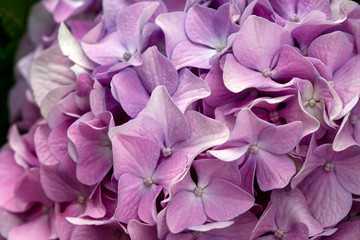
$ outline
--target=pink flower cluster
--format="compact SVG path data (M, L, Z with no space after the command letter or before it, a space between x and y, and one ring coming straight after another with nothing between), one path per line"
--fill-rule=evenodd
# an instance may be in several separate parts
M12 125L8 134L8 143L0 150L0 239L19 240L101 240L105 239L162 240L310 240L360 239L360 7L356 2L345 0L87 0L44 0L32 9L27 32L20 47L16 70L17 83L10 94L10 110Z

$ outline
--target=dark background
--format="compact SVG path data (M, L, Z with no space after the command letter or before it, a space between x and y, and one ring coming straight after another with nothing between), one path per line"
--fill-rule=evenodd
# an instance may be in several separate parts
M20 39L26 31L26 21L30 8L37 0L0 0L0 115L0 146L2 146L6 141L7 132L9 127L7 97L10 89L15 83L13 75L13 71L15 59L16 50Z

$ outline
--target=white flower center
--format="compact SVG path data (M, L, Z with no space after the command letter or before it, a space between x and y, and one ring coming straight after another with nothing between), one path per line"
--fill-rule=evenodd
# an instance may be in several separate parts
M257 154L259 151L259 147L255 145L251 145L249 149L250 153L255 154Z
M281 239L284 235L284 231L280 229L279 229L274 232L274 236L279 239Z
M216 52L220 52L226 47L223 47L223 46L219 44L219 46L218 44L215 48Z
M196 187L193 192L194 192L194 193L197 197L201 197L203 193L203 189L199 187Z
M269 68L265 68L262 72L263 76L266 77L271 77L272 74L270 69Z
M312 99L309 100L308 103L310 107L314 107L316 105L317 101L316 100L312 98Z
M277 111L273 111L269 113L269 117L271 122L275 122L279 120L279 115Z
M148 178L144 178L144 184L149 187L150 186L153 184L153 181L151 177L146 177Z
M334 166L333 162L331 162L327 161L324 166L325 171L331 172L329 171L334 171Z
M349 121L352 125L356 125L358 120L358 119L357 115L354 114L350 115L349 120Z
M172 155L173 151L172 148L166 147L167 148L163 148L162 153L164 157L170 157L168 156Z

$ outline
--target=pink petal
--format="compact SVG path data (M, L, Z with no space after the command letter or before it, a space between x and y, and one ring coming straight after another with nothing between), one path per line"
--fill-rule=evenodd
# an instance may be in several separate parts
M184 140L188 138L190 134L190 130L187 122L184 116L181 111L177 108L175 104L169 95L165 87L163 86L159 86L155 88L146 107L139 113L138 117L147 116L151 117L157 121L163 129L165 136L165 147L172 147L176 143Z
M296 174L296 168L294 163L291 158L286 155L281 154L281 155L271 153L264 150L260 150L258 154L256 172L256 176L259 186L262 191L268 191L274 189L280 188L284 188L290 181L291 177Z
M69 69L73 64L73 62L63 55L58 45L54 45L44 51L35 59L31 69L31 73L30 80L32 88L36 103L40 106L45 96L52 90L56 88L64 86L71 85L75 83L76 75Z
M178 149L186 153L191 155L190 159L207 149L214 146L219 145L227 141L229 137L229 131L226 126L222 124L216 120L206 117L202 114L195 111L190 110L185 112L185 116L189 125L190 131L190 137L184 141L179 143L174 146L174 149Z
M359 175L360 170L359 159L360 149L354 146L349 148L341 152L336 153L336 161L334 162L336 175L339 182L346 190L354 194L360 194L360 173Z
M353 45L345 33L340 31L336 31L331 33L322 35L311 42L311 43L308 49L308 56L320 59L323 63L330 67L331 71L333 72L336 70L349 58L353 51Z
M186 40L179 43L175 46L171 56L171 61L178 70L184 67L188 66L207 69L211 69L210 60L213 56L217 54L217 51L214 49L192 43L192 42Z
M285 81L283 80L290 81L294 77L311 80L315 79L317 76L317 72L315 68L310 61L300 54L295 48L288 45L284 45L279 51L278 60L275 67L271 72L271 76L273 79L280 80Z
M165 35L166 45L166 52L168 57L171 58L173 50L177 44L181 42L182 41L187 40L187 37L185 31L185 19L186 13L184 12L171 12L169 13L165 13L158 16L155 21L157 25L161 28Z
M138 43L140 34L144 24L149 20L157 8L158 8L159 4L158 2L140 2L131 5L127 7L118 14L116 19L117 27L117 33L119 37L119 41L122 45L126 47L127 51L133 54L138 48Z
M158 239L157 235L156 226L153 226L145 224L135 220L131 220L127 226L127 229L132 240L142 240L146 239L151 240L156 240Z
M114 160L114 175L118 180L120 176L125 173L133 174L135 176L142 178L151 177L156 168L160 153L160 149L154 142L149 139L131 136L124 135L120 135L114 137L112 141Z
M360 84L358 80L360 75L360 56L354 56L349 60L341 67L334 73L333 80L335 86L334 88L341 98L345 106L350 103L353 98L357 97L360 90Z
M299 187L307 200L309 207L309 209L312 214L324 227L328 227L338 223L342 219L349 213L352 203L352 198L351 193L346 190L342 187L337 179L336 174L332 172L326 172L323 167L319 167L313 171L310 175L303 180Z
M235 185L227 181L220 179L213 179L210 183L205 189L202 197L206 213L208 217L216 221L220 221L229 220L243 213L252 207L254 203L254 198L243 190Z
M354 128L350 122L349 124L349 119L350 113L346 115L345 115L339 128L333 142L333 149L336 151L342 151L349 147L353 145L358 145L358 144L355 140L353 135L354 133Z
M172 96L172 98L176 104L179 109L184 112L190 104L200 99L204 99L210 95L210 90L206 82L202 79L197 77L188 69L182 69L179 74L179 84L175 92Z
M51 222L48 215L43 215L31 221L29 221L21 225L15 227L10 230L9 235L8 234L9 239L18 240L22 240L26 239L31 240L48 240L51 235Z
M133 175L125 173L120 176L119 180L118 191L118 203L117 208L115 214L115 218L121 222L128 223L132 219L139 219L138 214L139 205L142 197L143 197L145 191L145 187L143 179Z
M181 191L174 196L167 206L166 221L170 231L173 233L178 233L187 228L195 226L201 225L206 222L207 217L204 208L203 203L201 198L196 196L193 192L185 191Z
M266 68L270 68L271 64L276 52L280 49L281 46L285 44L292 45L293 41L291 37L282 27L263 18L255 16L250 16L244 23L233 43L233 49L236 59L244 66L251 69L255 69L262 72Z
M211 22L215 14L215 10L198 5L196 5L190 8L186 16L185 23L185 30L187 35L192 42L198 43L206 46L211 48L215 48L219 44L221 44L218 39L212 26L209 22Z
M111 85L111 91L114 97L121 105L124 110L130 117L135 118L141 110L143 110L149 100L149 93L145 89L137 75L135 71L129 68L123 70L112 78Z
M158 51L156 47L150 47L142 54L143 58L143 62L140 66L134 67L144 87L150 94L156 87L160 85L164 85L168 91L169 95L173 95L177 89L178 85L178 76L177 72L175 68L169 60Z
M302 133L302 122L298 121L294 122L279 126L272 126L265 129L260 133L258 140L258 147L272 153L279 154L285 154L291 151L295 147L299 140Z

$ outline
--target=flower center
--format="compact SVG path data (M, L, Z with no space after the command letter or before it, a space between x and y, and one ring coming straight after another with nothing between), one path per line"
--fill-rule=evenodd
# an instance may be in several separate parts
M172 148L166 147L167 148L163 148L162 153L164 157L169 157L173 152Z
M349 121L352 125L358 124L357 123L358 119L357 115L353 114L351 116L350 114Z
M47 214L49 212L50 208L47 206L43 205L41 209L41 211L43 214Z
M295 14L291 16L289 20L292 22L299 22L299 16L298 18L297 14Z
M197 197L201 197L203 193L203 189L199 187L196 187L193 192L194 192L194 193Z
M148 178L144 178L144 184L148 187L152 185L153 183L153 181L151 177L146 177Z
M196 237L200 237L202 234L202 232L197 231L193 231L192 234Z
M83 196L79 196L77 200L78 203L80 204L84 204L86 202L86 198Z
M269 117L271 122L275 122L279 120L279 115L277 111L273 111L269 113Z
M330 162L328 160L324 166L325 171L331 172L329 171L334 171L334 166L333 162Z
M127 62L129 61L132 56L133 55L129 52L125 52L123 55L123 59Z
M263 76L266 77L271 77L272 74L270 69L269 68L265 68L262 72Z
M274 236L279 239L281 239L284 235L284 231L280 229L279 229L274 232Z
M251 145L249 149L250 153L255 154L257 154L259 151L259 147L255 145Z
M310 99L308 102L308 103L310 107L314 107L316 105L317 101L314 99Z
M216 52L220 52L225 48L221 45L217 45L215 48Z

